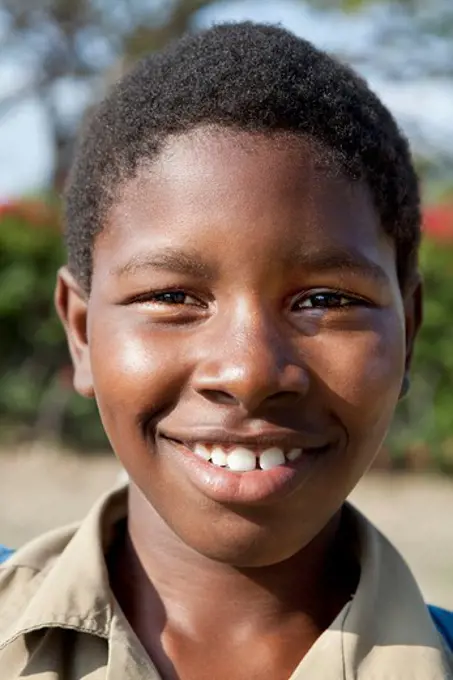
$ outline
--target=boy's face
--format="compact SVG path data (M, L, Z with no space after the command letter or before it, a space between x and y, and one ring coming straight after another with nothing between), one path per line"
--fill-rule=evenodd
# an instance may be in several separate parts
M330 521L373 460L386 433L396 405L418 323L416 290L403 301L397 278L393 243L383 232L366 187L352 183L332 171L308 142L296 137L266 137L228 131L199 131L170 140L158 160L125 184L96 244L91 295L87 304L66 270L60 276L56 299L68 331L76 372L76 387L87 396L95 394L106 433L132 481L180 539L198 552L239 566L272 564L291 556L310 542ZM249 451L234 454L229 463L245 467L267 449L276 448L296 458L270 470L232 471L199 457L218 444L226 455L239 446ZM278 462L280 452L263 456Z

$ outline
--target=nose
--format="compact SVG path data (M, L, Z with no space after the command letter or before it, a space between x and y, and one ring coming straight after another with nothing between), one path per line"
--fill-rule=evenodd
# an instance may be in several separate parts
M249 413L265 407L288 406L297 402L308 392L309 376L307 370L291 345L289 335L280 332L267 321L255 315L235 328L229 327L215 337L210 337L203 354L192 377L193 388L207 400L220 404L238 405Z

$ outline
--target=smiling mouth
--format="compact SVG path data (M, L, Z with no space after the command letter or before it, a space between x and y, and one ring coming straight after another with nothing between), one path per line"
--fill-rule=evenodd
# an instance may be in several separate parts
M291 465L297 462L303 454L318 455L324 453L330 448L330 444L315 448L290 448L286 449L278 446L262 447L250 447L239 443L226 445L213 442L184 442L164 435L163 438L192 452L197 458L220 468L224 468L233 472L244 473L259 470L271 470L278 467Z

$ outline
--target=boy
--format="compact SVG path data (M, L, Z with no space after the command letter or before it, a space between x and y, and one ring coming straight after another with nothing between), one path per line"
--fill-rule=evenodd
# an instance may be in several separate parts
M75 370L75 387L85 397L95 397L111 445L131 479L128 488L107 495L80 526L53 532L27 545L6 561L0 584L1 680L101 680L162 678L170 680L394 678L411 680L451 678L453 661L401 556L345 499L373 461L386 434L398 399L406 392L414 341L421 319L421 296L417 262L420 228L418 188L407 145L390 114L354 72L280 28L245 23L215 27L147 58L111 92L84 131L67 192L68 265L59 272L55 304L66 330Z

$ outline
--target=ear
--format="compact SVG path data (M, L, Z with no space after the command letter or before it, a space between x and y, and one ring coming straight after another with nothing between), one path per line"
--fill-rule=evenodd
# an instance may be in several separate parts
M413 357L415 341L423 319L423 285L421 277L418 272L407 287L404 297L405 323L406 333L406 353L405 372L401 397L407 393L409 386L409 378Z
M74 386L77 392L86 398L92 398L94 393L87 333L87 319L88 297L83 291L70 272L67 267L62 267L58 272L54 299L56 309L65 330L74 369Z

